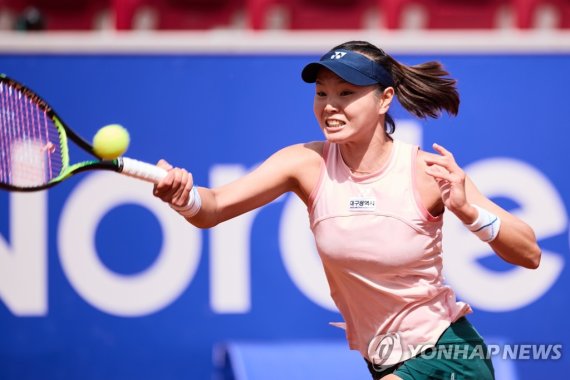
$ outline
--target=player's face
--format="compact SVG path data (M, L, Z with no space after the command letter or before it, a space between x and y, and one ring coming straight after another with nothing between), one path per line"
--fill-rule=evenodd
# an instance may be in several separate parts
M357 142L361 140L370 139L370 135L375 133L377 127L381 126L380 115L385 112L379 90L377 85L367 86L356 86L348 83L327 69L321 69L317 77L314 104L314 112L317 120L327 139L332 142L338 143Z

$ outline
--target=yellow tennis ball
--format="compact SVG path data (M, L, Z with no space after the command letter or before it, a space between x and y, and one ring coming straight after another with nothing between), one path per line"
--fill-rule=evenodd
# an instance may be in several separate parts
M120 125L116 124L112 124L103 127L97 131L93 139L93 146L95 154L101 158L106 159L114 159L125 153L129 145L130 139L128 131Z

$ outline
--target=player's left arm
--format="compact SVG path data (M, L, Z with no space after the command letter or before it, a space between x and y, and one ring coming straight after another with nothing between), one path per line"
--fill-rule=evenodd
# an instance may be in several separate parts
M489 242L490 246L501 258L510 263L532 269L538 268L540 262L541 250L537 243L535 234L531 227L519 218L505 210L492 201L479 191L473 182L456 163L452 154L444 148L434 144L434 148L440 155L426 155L425 161L428 166L426 172L434 178L438 184L442 200L446 208L455 214L464 224L469 225L476 221L480 212L475 205L497 216L500 220L500 228L495 238Z
M489 243L493 250L506 261L510 263L532 269L536 269L539 266L541 254L541 250L537 243L535 234L532 228L526 223L517 217L502 208L490 200L480 192L470 178L466 175L465 186L466 196L470 207L474 204L491 212L501 219L501 225L497 237Z

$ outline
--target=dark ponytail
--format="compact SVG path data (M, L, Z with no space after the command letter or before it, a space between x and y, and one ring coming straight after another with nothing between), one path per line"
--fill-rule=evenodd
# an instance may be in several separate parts
M456 88L456 80L448 77L449 73L444 69L441 63L433 61L413 66L407 66L397 61L381 49L365 41L350 41L337 46L332 50L343 49L358 52L368 57L383 67L390 73L395 84L394 89L399 102L407 111L418 117L423 118L429 117L436 118L444 111L452 115L457 115L460 101L458 92ZM386 129L388 133L392 133L395 127L393 119L387 113L386 118Z

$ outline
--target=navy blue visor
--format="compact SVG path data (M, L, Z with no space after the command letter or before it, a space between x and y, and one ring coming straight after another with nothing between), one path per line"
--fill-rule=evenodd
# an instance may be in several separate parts
M318 72L323 67L328 69L347 82L359 86L366 86L376 84L380 84L386 87L394 86L394 82L389 72L381 66L365 56L359 53L348 50L338 49L329 52L322 56L318 62L312 62L305 66L302 72L302 79L308 83L315 83Z

